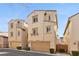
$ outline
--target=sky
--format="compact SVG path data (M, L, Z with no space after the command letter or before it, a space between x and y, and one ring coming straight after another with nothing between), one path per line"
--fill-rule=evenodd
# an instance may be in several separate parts
M1 2L0 7L0 31L5 32L9 31L8 30L8 22L12 19L21 19L26 20L27 19L27 15L28 15L34 10L57 10L57 14L58 26L58 34L61 38L63 35L63 33L67 23L68 19L68 17L69 17L79 12L79 4L75 3L70 3L72 4L68 3L41 3L43 4L39 3L41 4L37 3L29 3L23 4L25 3L18 3L20 4L16 3L6 3L2 4Z

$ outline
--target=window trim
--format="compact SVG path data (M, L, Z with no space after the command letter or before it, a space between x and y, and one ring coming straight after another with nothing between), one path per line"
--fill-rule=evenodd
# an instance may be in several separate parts
M18 31L18 36L20 36L20 31Z
M46 26L46 33L51 33L51 26L49 25L50 26ZM50 27L50 31L49 29ZM47 31L47 29L48 29L48 30Z
M34 23L38 22L38 15L34 15L36 16L32 16L32 23Z
M13 37L13 32L10 32L10 37Z
M50 22L51 20L51 16L49 14L48 19Z
M36 27L37 28L32 28L32 34L30 34L34 36L38 35L38 28ZM34 33L34 31L35 31L35 32Z

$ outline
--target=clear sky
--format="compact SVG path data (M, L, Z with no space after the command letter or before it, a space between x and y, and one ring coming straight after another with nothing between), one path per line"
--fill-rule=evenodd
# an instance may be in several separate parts
M12 19L22 19L26 20L28 14L32 12L34 10L57 10L58 24L58 34L59 36L63 36L63 34L68 18L68 17L79 12L79 4L72 4L74 3L70 4L65 3L61 4L63 3L59 4L54 3L50 4L51 3L47 4L49 3L43 4L34 4L28 3L30 4L0 4L0 31L5 32L9 31L8 30L8 22Z

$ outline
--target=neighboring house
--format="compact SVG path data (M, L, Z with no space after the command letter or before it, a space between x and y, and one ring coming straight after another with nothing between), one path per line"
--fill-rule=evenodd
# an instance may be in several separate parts
M0 35L7 36L8 38L8 32L0 32Z
M56 48L56 52L67 52L68 50L68 45L64 43L66 42L63 41L63 37L61 37L57 39Z
M8 36L0 35L0 48L8 48Z
M28 45L28 28L27 30L28 26L25 22L26 21L22 20L16 19L18 20L11 20L8 25L8 35L9 39L8 37L9 44L9 48L15 48L19 47L26 48Z
M57 33L56 35L58 26L57 18L57 14L56 10L34 10L32 13L27 16L28 28L28 36L29 48L30 46L31 50L40 51L49 51L50 48L55 50L53 51L56 51L56 43L57 35L56 37Z
M0 48L8 48L8 33L6 32L0 32Z
M66 28L65 27L64 36L64 40L65 44L68 44L68 52L71 53L73 51L79 51L79 13L78 13L74 15L70 17L69 17Z
M55 44L64 44L63 39L63 37L59 37L57 40L57 43Z

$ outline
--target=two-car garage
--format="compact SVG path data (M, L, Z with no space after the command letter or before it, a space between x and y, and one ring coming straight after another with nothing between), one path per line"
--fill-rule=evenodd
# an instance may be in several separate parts
M36 51L43 51L48 52L50 48L50 42L48 41L32 41L31 44L31 50Z

